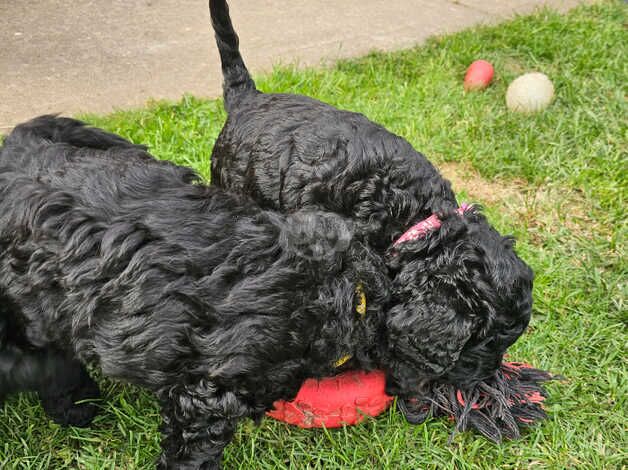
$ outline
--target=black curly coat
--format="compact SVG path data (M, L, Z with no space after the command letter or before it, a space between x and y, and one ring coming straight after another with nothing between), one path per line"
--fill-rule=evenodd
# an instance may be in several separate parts
M362 368L384 367L389 352L385 346L386 321L383 313L391 287L380 257L373 255L368 247L352 240L354 227L338 215L306 210L287 215L264 211L247 199L201 183L192 170L155 160L141 147L72 119L44 116L16 127L0 150L0 396L20 390L39 390L54 420L67 424L86 424L94 413L93 404L74 404L75 400L97 397L98 390L80 363L97 364L105 375L146 387L158 397L163 411L162 469L215 468L239 418L260 418L275 400L292 398L306 377L331 375L338 370L334 363L342 356L351 355L353 363ZM355 312L357 283L369 292L368 311L364 319Z
M212 154L212 182L227 189L250 195L263 207L288 213L307 207L330 211L351 219L355 227L355 238L372 247L389 269L392 285L392 299L387 312L387 343L394 361L388 365L388 390L403 397L417 393L427 381L436 378L465 388L494 375L505 351L526 329L531 313L533 272L514 252L514 241L493 229L477 209L468 211L461 217L454 212L458 205L449 184L423 155L415 151L409 143L359 114L339 110L308 97L288 94L263 94L256 89L239 52L237 36L232 26L225 0L210 0L209 4L224 76L224 98L228 119L218 138ZM392 247L393 242L409 227L435 213L439 214L443 225L422 239Z

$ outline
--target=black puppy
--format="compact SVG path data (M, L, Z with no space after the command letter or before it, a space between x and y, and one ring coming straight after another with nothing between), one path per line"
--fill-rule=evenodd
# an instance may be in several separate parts
M386 339L390 354L387 371L389 392L405 397L415 396L433 380L469 387L494 375L506 350L526 329L531 313L533 272L514 252L514 240L499 234L476 209L460 210L450 185L424 156L414 150L409 143L359 114L339 110L308 97L286 94L263 94L258 91L245 66L238 48L238 39L230 20L227 3L223 0L210 0L209 4L224 76L224 98L228 119L215 145L212 157L212 183L228 189L250 195L263 207L288 213L307 207L331 211L351 219L355 227L355 239L368 243L388 267L392 285L392 296L386 318ZM431 223L433 230L424 230Z
M339 369L338 359L349 356L362 368L386 367L384 304L388 303L389 284L384 267L365 245L352 241L353 226L334 214L300 210L288 216L262 210L246 198L201 184L193 170L154 160L142 147L72 119L44 116L16 127L0 150L0 396L19 390L40 390L58 422L84 425L94 411L88 404L74 404L75 400L97 396L97 389L78 361L98 365L105 375L146 387L158 397L163 413L161 469L218 468L223 449L232 436L238 418L260 418L276 399L291 399L306 377L331 375ZM366 315L356 313L356 288L370 291Z

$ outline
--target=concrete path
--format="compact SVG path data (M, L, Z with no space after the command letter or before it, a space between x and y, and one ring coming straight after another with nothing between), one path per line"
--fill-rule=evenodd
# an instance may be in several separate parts
M5 132L17 123L39 114L53 112L72 114L85 111L102 113L115 109L141 106L150 98L179 99L184 92L200 96L218 96L221 90L219 60L210 26L206 0L0 0L0 132ZM527 13L544 4L562 11L579 4L579 0L233 0L230 4L234 24L240 36L243 55L253 73L263 71L278 63L297 63L301 65L315 65L342 57L361 55L375 49L391 50L411 46L432 35L455 31L480 23L495 22L518 13Z

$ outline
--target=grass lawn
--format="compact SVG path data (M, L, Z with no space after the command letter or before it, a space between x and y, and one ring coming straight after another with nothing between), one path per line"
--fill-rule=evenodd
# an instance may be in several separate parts
M608 1L596 6L579 8L564 16L546 12L493 27L480 28L432 40L422 47L394 53L375 53L361 59L342 61L331 69L296 70L284 67L256 80L261 90L307 94L343 108L361 112L404 137L438 164L453 182L461 198L485 203L488 215L501 232L517 235L520 255L536 270L534 317L528 333L511 349L511 357L565 375L566 381L549 385L548 420L525 433L522 440L496 445L474 434L461 434L448 444L452 425L445 420L431 420L420 426L409 425L394 409L357 427L335 430L302 430L266 419L259 428L245 421L225 454L225 468L260 469L290 468L395 469L444 468L626 468L628 464L626 431L626 320L626 265L625 261L627 164L628 7L622 1ZM34 396L14 396L0 410L0 469L59 469L63 468L114 469L150 468L159 451L159 408L150 395L136 388L103 380L102 412L89 429L63 429L49 422ZM226 116L221 103L188 97L177 103L154 103L145 109L87 118L91 122L149 146L154 155L192 166L208 178L211 148ZM556 85L557 99L547 111L530 116L508 113L504 98L507 84L519 74L533 69L547 73ZM483 93L464 94L461 79L468 64L479 57L495 64L496 82Z

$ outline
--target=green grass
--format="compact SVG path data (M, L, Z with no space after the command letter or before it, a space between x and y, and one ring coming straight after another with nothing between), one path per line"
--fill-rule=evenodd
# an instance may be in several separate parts
M627 164L627 8L621 1L608 1L596 6L579 8L564 16L546 11L493 27L475 29L429 41L425 46L395 53L374 53L360 59L343 61L330 69L298 70L284 67L256 80L261 90L302 93L365 115L403 136L437 163L462 162L473 165L488 182L520 181L524 204L519 206L506 200L486 209L499 230L516 234L520 253L536 270L535 313L530 330L512 349L510 356L565 375L566 381L549 385L548 420L526 432L522 440L495 445L474 434L459 435L448 445L451 426L446 420L432 420L420 426L410 426L393 410L358 427L336 430L300 430L266 419L260 427L244 421L225 455L225 467L248 469L300 468L393 469L444 468L627 468L626 440L626 265L625 260ZM47 420L33 396L12 397L0 411L0 468L149 468L159 451L159 411L153 399L141 390L103 380L103 412L88 430L62 429ZM195 167L206 178L209 174L209 153L225 118L221 102L186 97L179 103L153 103L146 109L87 117L93 123L149 145L155 155ZM534 69L547 73L555 83L557 98L548 110L532 116L507 112L504 99L507 84L520 73ZM467 65L479 56L493 62L497 81L483 93L465 94L460 83Z

